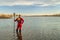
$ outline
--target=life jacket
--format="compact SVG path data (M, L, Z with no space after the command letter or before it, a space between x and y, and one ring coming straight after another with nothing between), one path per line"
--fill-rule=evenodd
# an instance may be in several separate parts
M17 18L17 22L20 23L21 23L21 18Z

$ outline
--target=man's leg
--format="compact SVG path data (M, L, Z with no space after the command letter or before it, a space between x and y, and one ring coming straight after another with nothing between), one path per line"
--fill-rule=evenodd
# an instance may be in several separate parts
M22 40L22 34L21 33L22 25L20 23L19 28L19 40Z
M21 35L21 28L19 31L19 35Z
M18 28L18 26L16 30L17 37L19 37Z
M20 24L19 27L19 35L21 35L22 24Z

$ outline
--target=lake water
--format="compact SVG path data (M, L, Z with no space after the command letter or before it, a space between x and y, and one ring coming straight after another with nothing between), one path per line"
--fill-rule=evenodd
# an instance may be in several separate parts
M22 40L60 40L60 17L23 17L24 19L24 23L22 29ZM0 19L0 40L16 40L18 39L14 39L17 37L13 38L15 37L12 35L14 35L13 31L14 27L14 23L13 18L9 19ZM15 29L16 27L16 22L15 24ZM15 35L16 35L16 34L15 33Z

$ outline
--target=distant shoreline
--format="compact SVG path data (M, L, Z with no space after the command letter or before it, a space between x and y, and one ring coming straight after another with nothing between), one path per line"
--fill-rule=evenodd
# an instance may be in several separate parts
M60 17L60 14L55 14L53 15L21 15L24 17ZM11 14L0 14L0 19L3 19L1 18L5 19L9 19L13 17L13 15ZM14 16L19 16L17 14Z
M8 19L12 18L12 15L6 14L0 14L0 19Z

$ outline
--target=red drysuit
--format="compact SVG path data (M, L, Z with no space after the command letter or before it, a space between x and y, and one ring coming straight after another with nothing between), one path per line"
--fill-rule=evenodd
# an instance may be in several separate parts
M22 26L23 22L24 24L24 19L22 18L18 18L14 21L17 21L17 29L21 30Z

